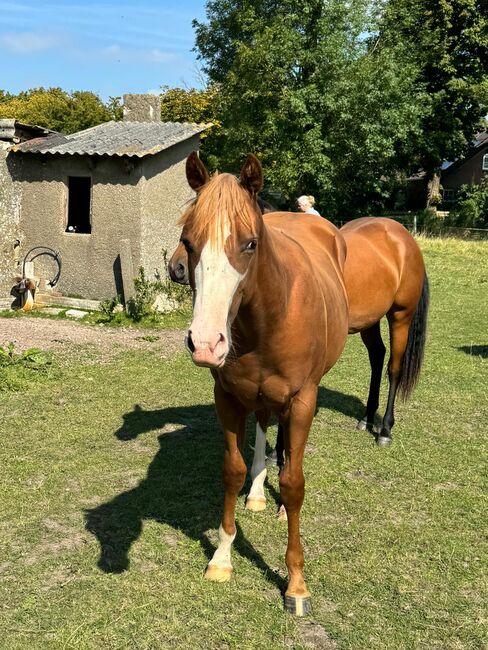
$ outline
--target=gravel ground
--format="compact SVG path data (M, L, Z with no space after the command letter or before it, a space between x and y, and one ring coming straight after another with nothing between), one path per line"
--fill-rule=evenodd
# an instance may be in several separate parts
M93 349L98 349L103 357L123 349L160 350L167 356L171 354L184 351L184 332L176 330L158 330L123 328L84 325L75 321L47 319L41 318L0 318L0 346L4 347L11 340L15 345L15 351L21 352L34 347L44 350L57 351L63 351L72 346L88 346ZM159 337L154 341L146 341L140 339L147 336Z

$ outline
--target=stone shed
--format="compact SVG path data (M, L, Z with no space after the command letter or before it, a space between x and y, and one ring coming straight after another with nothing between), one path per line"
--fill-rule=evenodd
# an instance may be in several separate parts
M193 197L185 177L185 161L190 152L199 148L200 135L208 126L185 123L164 123L160 121L159 97L147 95L125 95L124 100L124 121L113 121L70 135L53 134L28 140L11 147L8 156L12 182L20 189L16 206L19 217L23 254L33 246L48 246L61 253L62 273L57 289L65 295L99 300L123 294L121 263L126 265L128 255L135 274L141 265L150 279L164 273L163 249L171 253L177 244L179 233L176 221ZM42 275L36 265L35 274Z

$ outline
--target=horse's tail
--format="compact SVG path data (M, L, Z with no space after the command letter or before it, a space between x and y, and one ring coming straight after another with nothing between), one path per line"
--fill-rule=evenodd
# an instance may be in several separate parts
M418 380L423 360L426 337L426 330L429 302L429 281L425 272L424 277L422 292L409 328L407 347L404 356L401 376L398 388L400 397L405 400L407 399L414 388Z

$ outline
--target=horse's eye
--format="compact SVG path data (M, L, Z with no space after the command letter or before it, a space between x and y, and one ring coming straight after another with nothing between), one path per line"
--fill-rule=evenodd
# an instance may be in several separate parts
M193 250L193 248L189 240L185 239L181 239L181 241L185 248L187 253L191 253Z
M247 242L245 246L244 251L249 253L250 252L254 252L257 246L257 240L255 239L253 239L248 242Z

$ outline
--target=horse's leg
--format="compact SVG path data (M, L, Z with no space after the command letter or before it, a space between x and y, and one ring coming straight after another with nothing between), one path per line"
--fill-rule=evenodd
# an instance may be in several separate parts
M386 350L382 340L380 328L380 321L369 328L360 332L362 340L368 351L369 358L371 369L371 378L365 416L357 423L357 429L364 430L373 431L375 415L379 405L379 394L385 354Z
M394 405L402 370L404 356L408 340L409 328L413 315L411 311L394 311L387 314L390 330L390 357L388 365L389 388L387 405L381 430L377 437L376 441L379 446L389 446L392 441L391 430L395 422L394 415Z
M306 385L293 399L290 409L284 422L285 463L280 475L280 493L282 502L286 510L288 521L288 543L285 560L288 569L289 579L288 585L285 595L285 608L290 612L300 616L307 614L311 607L311 599L303 578L304 557L300 537L300 511L304 497L304 490L303 459L306 442L315 411L317 395L317 387L313 385Z
M227 393L216 382L215 389L215 401L217 412L225 436L225 446L223 470L224 494L224 509L222 521L219 530L219 545L210 561L205 574L206 579L220 582L229 581L232 573L231 548L236 535L235 516L235 508L238 495L244 483L247 468L241 453L245 435L245 420L246 414L241 404L232 396Z
M257 422L256 423L256 435L253 461L251 469L252 486L246 501L246 509L257 512L265 509L266 505L266 498L264 492L264 483L267 474L266 467L266 431L269 418L269 412L261 411L256 413Z

